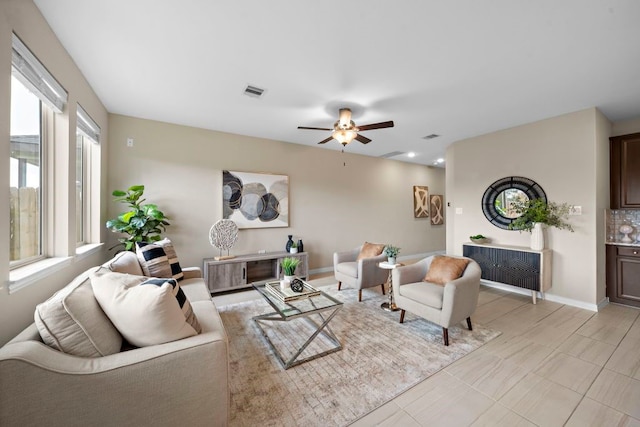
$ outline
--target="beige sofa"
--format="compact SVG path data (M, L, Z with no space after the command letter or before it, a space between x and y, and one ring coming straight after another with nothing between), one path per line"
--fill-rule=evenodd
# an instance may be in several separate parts
M105 356L92 358L73 356L54 349L43 343L35 323L30 326L0 349L0 426L44 425L49 426L174 426L178 425L199 426L226 426L229 419L228 340L223 324L198 268L183 269L186 278L179 283L190 303L202 329L200 334L168 343L127 350ZM138 275L143 275L135 254L129 252L119 254L104 265L113 271ZM84 280L91 290L90 280L82 275L73 281Z

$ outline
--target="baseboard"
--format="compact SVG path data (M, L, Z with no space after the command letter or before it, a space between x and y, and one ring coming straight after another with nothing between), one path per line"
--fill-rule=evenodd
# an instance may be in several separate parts
M397 257L397 261L401 262L409 260L422 259L434 255L444 255L445 251L435 251L431 252L408 255ZM333 272L333 265L328 267L322 267L314 269L309 269L309 275L320 274L322 273Z
M606 303L601 306L602 302L599 304L593 304L556 295L547 292L544 295L544 300L558 303L595 312L596 312L602 309ZM533 291L509 285L485 280L481 280L481 283L486 286L503 290L513 293L524 295L531 297ZM539 291L537 295L539 299L543 299L541 294Z

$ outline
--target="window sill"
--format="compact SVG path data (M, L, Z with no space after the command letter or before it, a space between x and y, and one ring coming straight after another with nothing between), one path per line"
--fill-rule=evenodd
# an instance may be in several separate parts
M54 258L48 258L11 271L8 286L9 294L11 294L30 285L39 280L43 279L52 274L70 265L72 261L72 257L56 257Z
M76 258L79 260L83 259L100 251L104 245L104 243L94 243L90 244L85 244L76 248Z

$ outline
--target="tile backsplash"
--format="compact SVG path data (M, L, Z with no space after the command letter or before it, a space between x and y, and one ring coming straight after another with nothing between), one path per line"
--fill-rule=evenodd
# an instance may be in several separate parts
M606 234L605 238L607 243L626 244L640 244L640 210L616 209L611 210L606 210L605 215ZM621 231L621 227L626 226L631 226L632 231L626 234L629 238L625 237L625 234Z

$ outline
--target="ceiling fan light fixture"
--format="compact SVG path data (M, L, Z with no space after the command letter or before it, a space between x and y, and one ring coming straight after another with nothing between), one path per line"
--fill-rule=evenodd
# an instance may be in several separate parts
M357 135L356 131L349 129L336 129L332 134L333 138L340 142L344 146L345 146L354 140Z

